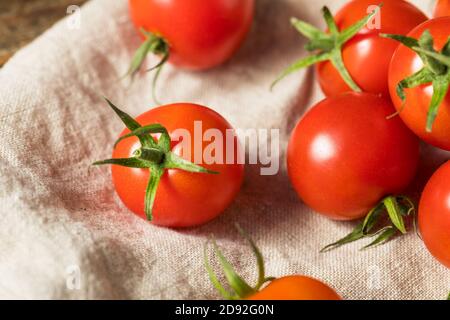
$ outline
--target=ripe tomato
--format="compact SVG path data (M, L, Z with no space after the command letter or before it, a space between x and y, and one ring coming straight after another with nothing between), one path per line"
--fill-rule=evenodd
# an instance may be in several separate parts
M396 51L390 64L389 79L389 85L392 100L402 119L411 130L423 140L433 145L446 150L450 150L450 96L448 93L440 104L438 112L431 129L427 131L427 120L433 94L435 93L431 82L414 87L405 89L406 98L404 102L399 97L397 91L398 86L401 81L413 75L420 70L424 68L424 64L419 55L409 48L401 44ZM410 32L409 38L419 39L427 29L434 39L434 49L441 50L448 40L450 27L450 16L430 20L420 25Z
M295 275L297 276L288 276L276 279L269 283L265 288L248 298L248 300L342 300L342 298L331 288L327 285L315 279L308 277Z
M436 4L436 5L433 17L437 17L450 16L450 0L438 0Z
M427 184L422 194L420 201L418 218L420 231L423 239L429 251L443 264L450 269L450 160L436 171Z
M379 33L392 33L405 35L416 26L427 20L425 14L412 4L402 0L384 0L378 2L383 4L381 11L380 29L365 27L342 47L343 61L349 73L358 86L365 92L389 94L387 79L389 66L392 56L398 45L394 40L380 38ZM345 83L336 69L330 61L325 61L317 65L318 78L321 87L326 96L333 96L350 90L349 86ZM368 14L368 8L379 3L372 0L356 0L348 2L336 15L335 20L340 31L354 24Z
M199 225L207 222L219 215L229 206L239 191L243 178L243 165L237 163L237 152L240 146L236 137L234 140L234 149L227 148L226 141L215 150L225 156L227 150L234 150L235 157L232 164L226 164L225 158L222 164L218 161L208 164L203 156L206 148L213 142L204 141L203 134L209 129L218 130L226 139L226 130L232 129L229 123L217 113L210 109L199 105L184 103L177 103L152 109L136 118L137 122L142 126L158 123L166 128L171 138L170 152L188 161L193 162L196 155L200 153L203 168L217 172L218 174L197 173L189 172L178 169L164 169L158 185L154 201L152 222L157 225L171 227L186 227ZM152 170L148 168L144 169L112 165L112 175L115 188L120 198L129 209L145 219L147 213L144 206L147 187ZM138 138L133 136L119 142L113 152L113 159L132 158L136 155L135 151L141 146ZM186 141L173 135L175 130L183 130L190 134L190 140ZM127 129L122 132L122 137L131 131Z
M254 12L254 0L167 0L129 0L129 7L132 20L137 29L143 28L149 32L163 38L170 48L170 62L179 67L198 70L214 67L226 61L239 48L251 26Z
M362 217L385 196L399 193L405 189L415 176L419 158L419 148L418 139L412 134L398 117L385 119L395 111L390 101L379 95L364 93L347 93L342 95L325 99L312 108L299 122L293 132L288 146L287 163L289 177L297 193L306 204L318 212L334 219L343 220L350 220Z

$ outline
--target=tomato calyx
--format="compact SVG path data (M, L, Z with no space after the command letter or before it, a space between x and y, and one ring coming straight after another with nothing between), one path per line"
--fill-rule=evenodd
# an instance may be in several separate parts
M385 243L398 233L402 234L406 234L407 232L404 221L404 217L413 216L414 228L416 230L415 219L415 207L413 202L406 196L388 196L379 202L367 215L364 220L357 225L351 233L339 240L322 248L320 252L326 252L337 248L343 245L365 238L377 237L372 242L362 248L365 249ZM387 225L383 225L383 213L387 213L388 223Z
M290 74L297 71L315 64L329 60L338 71L342 78L351 89L356 92L362 92L361 88L354 81L344 64L342 54L343 46L359 32L378 12L382 6L382 3L374 11L351 26L342 31L339 31L335 20L327 6L323 7L322 12L329 31L330 32L324 32L310 24L295 18L291 18L291 23L296 29L300 33L310 40L306 43L305 48L308 52L314 52L310 56L301 59L296 62L283 71L279 77L271 84L271 89L280 81Z
M144 29L140 29L141 33L145 36L145 41L141 45L136 51L132 59L132 61L128 70L124 77L129 76L133 78L136 73L140 70L145 59L150 52L156 55L161 56L161 60L154 66L145 71L149 72L156 70L152 83L152 91L153 99L155 103L160 104L156 96L156 85L163 66L167 62L170 57L170 47L167 41L162 37L156 34L148 32Z
M219 174L217 172L209 170L184 159L171 152L171 140L167 129L160 124L153 124L142 126L130 116L115 106L112 102L105 98L107 103L120 118L125 125L131 132L121 137L114 143L115 148L120 141L135 136L140 140L141 147L134 151L131 158L110 159L94 162L93 165L117 165L131 168L150 169L150 178L146 190L144 211L149 222L154 218L152 212L158 186L161 178L165 171L169 169L177 169L195 173ZM157 142L151 134L161 134Z
M397 86L397 94L405 105L406 97L405 89L414 88L423 85L432 83L433 93L427 116L426 131L431 132L441 104L446 96L448 92L450 84L450 38L439 53L434 48L434 40L429 30L425 30L418 40L413 38L399 35L383 34L381 36L395 40L406 46L416 52L422 60L424 64L423 68L414 74L400 81Z
M236 227L238 231L249 243L257 261L258 273L258 277L257 284L253 287L248 284L242 277L237 274L232 266L223 254L214 239L211 240L213 247L213 254L217 257L229 286L232 291L226 290L219 280L209 261L208 246L209 242L207 242L204 248L204 261L207 272L211 282L224 298L230 300L235 300L244 299L256 293L268 282L275 280L275 277L266 277L263 257L260 251L254 242L237 223Z

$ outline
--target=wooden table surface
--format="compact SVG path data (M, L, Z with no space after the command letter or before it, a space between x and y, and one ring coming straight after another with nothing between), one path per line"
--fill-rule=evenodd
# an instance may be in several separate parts
M54 24L57 21L63 18L67 15L67 7L70 5L80 5L88 0L0 0L0 67L19 49L28 43Z

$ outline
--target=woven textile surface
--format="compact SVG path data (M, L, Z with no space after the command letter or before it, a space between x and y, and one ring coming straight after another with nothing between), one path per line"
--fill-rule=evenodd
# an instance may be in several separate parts
M289 25L289 17L294 16L324 27L319 10L325 4L335 11L346 1L258 0L254 26L242 49L226 64L207 72L185 72L168 65L164 69L158 85L159 98L164 102L186 101L208 106L219 112L236 128L280 128L281 149L280 170L276 176L261 176L259 165L247 165L244 184L235 202L220 217L204 226L183 230L175 230L157 227L139 218L126 209L114 192L109 167L90 167L93 161L110 157L113 142L123 126L100 97L105 95L135 117L153 106L151 96L151 74L141 72L132 83L118 80L125 70L140 40L129 19L127 1L93 0L82 7L80 28L71 28L67 17L19 52L0 71L0 216L0 298L83 299L212 299L219 298L204 269L202 248L209 235L214 235L231 261L245 278L256 279L256 267L253 255L233 226L236 221L253 237L265 257L268 276L304 274L323 279L346 299L444 299L450 287L450 272L433 259L421 241L413 232L370 250L358 251L364 243L351 244L328 253L319 253L320 248L348 233L356 224L332 221L314 213L300 201L290 185L284 164L285 151L290 131L303 113L323 96L314 78L314 70L305 70L287 78L272 92L267 87L283 68L305 54L303 47L305 40ZM423 151L428 154L421 167L417 184L449 155L424 146ZM68 281L74 270L80 274L80 287L68 287ZM430 13L431 1L413 1L425 11Z

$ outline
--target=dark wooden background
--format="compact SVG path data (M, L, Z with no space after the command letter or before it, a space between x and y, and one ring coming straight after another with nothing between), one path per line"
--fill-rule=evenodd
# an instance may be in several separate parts
M52 25L57 21L66 16L66 10L69 5L80 5L88 0L0 0L0 66L2 66L16 51L39 35Z

